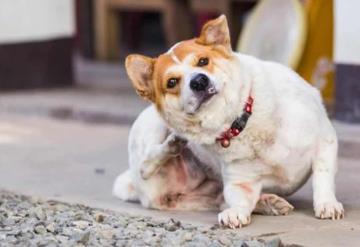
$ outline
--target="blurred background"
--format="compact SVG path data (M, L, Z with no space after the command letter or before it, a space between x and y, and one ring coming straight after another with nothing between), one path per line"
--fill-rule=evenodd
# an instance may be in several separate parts
M0 92L21 91L28 95L34 94L23 90L62 88L70 95L72 91L85 90L108 90L112 94L119 93L126 103L132 91L124 71L123 62L126 55L133 52L154 56L165 51L179 40L191 38L198 34L202 25L208 20L223 13L227 16L231 31L233 50L254 55L263 59L277 61L287 65L298 71L303 77L322 91L329 113L339 120L354 122L360 122L360 87L358 82L360 58L360 22L356 12L360 7L360 3L355 0L342 1L324 0L222 0L39 0L0 0ZM54 108L56 115L67 115L73 111L72 103L64 101L62 107ZM26 108L31 106L24 102ZM134 110L135 115L139 112Z
M125 73L123 60L130 53L140 53L150 56L155 56L165 51L178 41L196 36L205 22L224 13L227 17L230 27L233 49L268 60L278 61L296 70L308 81L321 90L329 113L337 130L340 142L340 161L343 166L340 173L339 199L348 204L360 205L359 199L348 194L360 194L360 186L354 186L350 183L359 180L355 176L360 158L360 21L360 1L354 0L143 0L0 0L0 187L22 192L110 206L127 204L114 203L111 193L112 182L119 173L127 168L127 136L131 124L142 109L148 104L137 97ZM294 200L311 203L311 191L309 185L297 194Z

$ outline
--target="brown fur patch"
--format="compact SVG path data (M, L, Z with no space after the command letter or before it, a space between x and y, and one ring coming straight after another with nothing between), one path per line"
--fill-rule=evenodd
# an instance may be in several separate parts
M179 83L175 88L171 89L171 93L175 96L177 96L180 92L180 85L182 81L182 79L180 75L175 75L173 74L164 76L169 67L174 65L175 64L173 60L170 55L166 54L161 54L157 59L154 66L154 71L152 83L153 83L154 93L155 96L153 101L158 109L158 110L162 109L162 102L164 97L167 92L167 80L173 77L179 79Z
M246 194L252 194L253 192L253 190L250 184L251 183L236 183L238 184L234 184L240 187Z
M183 82L183 73L167 73L167 72L171 66L175 66L177 65L170 54L164 53L158 57L155 63L154 68L153 80L152 80L155 93L154 102L159 110L162 111L162 102L166 94L170 94L175 97L179 97L181 85ZM208 65L201 67L209 73L213 73L216 65L216 59L225 58L230 58L229 55L222 50L218 47L202 45L196 42L196 38L178 43L180 44L173 49L173 55L177 57L181 63L188 55L193 54L194 58L186 65L196 67L200 58L208 58L209 60ZM167 81L171 78L179 78L179 83L176 87L171 89L167 89Z
M183 75L181 71L173 74L166 73L171 66L175 66L177 61L173 61L172 54L164 53L156 59L149 58L139 55L131 55L126 58L126 66L127 72L137 92L140 96L153 102L161 113L163 110L163 101L165 96L174 97L179 97L180 93L181 83L183 83ZM197 66L198 62L200 58L208 58L210 64L200 67L210 73L214 73L215 61L219 58L231 58L231 51L229 31L226 17L223 15L218 18L208 22L202 29L200 37L184 41L180 43L171 51L178 60L183 61L186 56L193 53L194 57L193 60L189 62L188 66ZM167 81L171 78L176 78L180 82L173 88L167 88Z
M179 199L181 196L181 194L179 193L171 194L173 193L169 193L165 195L160 197L159 199L159 203L162 209L163 208L168 209L175 208Z
M228 24L226 19L227 18L223 15L219 17L206 23L203 27L200 35L198 39L197 40L198 43L205 45L211 45L219 48L220 49L225 53L230 54L231 52L231 47L230 36L228 26Z
M154 100L154 97L152 85L152 78L154 67L155 60L151 58L136 54L132 54L134 55L130 55L126 58L125 65L127 73L138 95L145 99L152 101Z

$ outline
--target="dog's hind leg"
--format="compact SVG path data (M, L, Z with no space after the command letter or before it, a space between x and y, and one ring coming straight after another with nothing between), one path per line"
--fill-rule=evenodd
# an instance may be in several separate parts
M279 215L286 215L290 213L294 208L292 205L283 198L278 196L274 194L262 194L253 212L253 213L257 214L268 215L278 216Z
M155 204L153 204L153 208L164 210L173 210L186 211L190 210L197 211L201 211L218 210L220 205L222 204L224 200L222 195L221 184L219 181L211 180L206 180L191 192L185 193L169 193L159 197Z
M123 173L118 176L115 181L113 187L113 192L112 190L113 195L124 201L139 201L138 195L136 191L130 175L130 170L128 169Z
M170 134L162 144L153 145L146 151L145 156L142 162L140 172L143 179L148 179L157 172L162 165L166 163L169 158L179 155L183 148L187 144L185 140L178 137L174 134Z

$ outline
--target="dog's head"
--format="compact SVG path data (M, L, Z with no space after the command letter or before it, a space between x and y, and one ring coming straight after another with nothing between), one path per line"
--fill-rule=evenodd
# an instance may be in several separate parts
M126 70L138 94L142 97L154 103L161 114L171 127L178 129L181 127L192 126L196 123L205 122L203 118L211 112L221 112L226 105L224 94L226 84L234 79L232 77L233 71L232 62L234 55L231 48L229 31L226 17L223 15L215 19L210 21L203 26L200 36L196 38L180 42L175 45L167 52L161 55L157 58L151 58L140 55L129 55L126 60Z

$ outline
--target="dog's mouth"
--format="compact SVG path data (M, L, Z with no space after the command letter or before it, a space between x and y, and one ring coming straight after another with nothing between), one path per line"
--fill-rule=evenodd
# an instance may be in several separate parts
M199 105L201 105L206 102L210 100L213 96L217 94L217 91L215 87L213 86L212 86L207 89L205 94L202 100Z
M198 111L199 110L201 106L205 105L206 103L210 101L211 98L218 93L215 87L214 86L210 86L210 87L206 89L206 90L202 92L197 95L198 101L197 107L196 107L194 112Z

